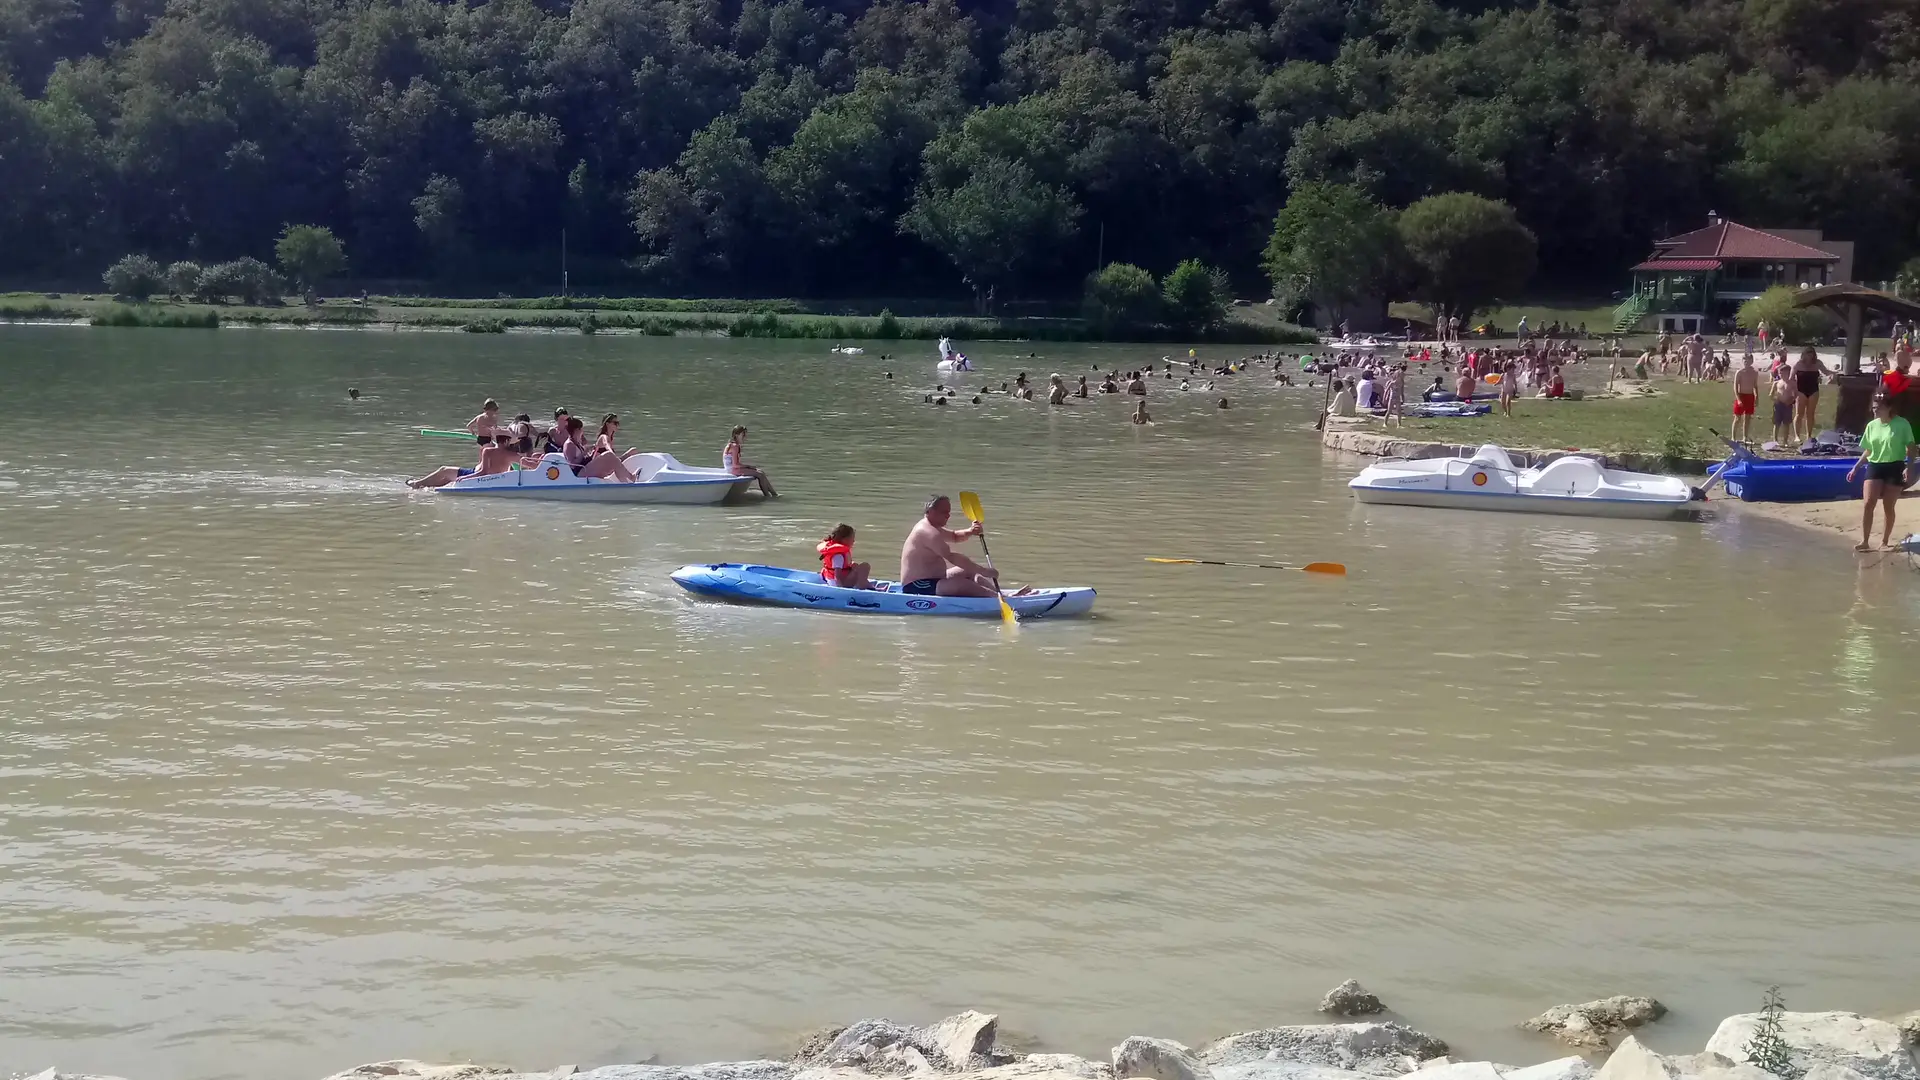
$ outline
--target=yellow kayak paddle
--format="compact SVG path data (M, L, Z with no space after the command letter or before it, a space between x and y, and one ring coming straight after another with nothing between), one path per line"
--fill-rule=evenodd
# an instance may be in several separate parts
M972 521L984 524L984 514L978 494L970 491L960 491L959 496L962 511ZM1017 614L1007 601L1004 595L996 591L1003 623L1010 625L1017 625ZM991 555L983 534L981 538L987 566L992 569Z
M1198 559L1147 557L1146 561L1154 563L1188 565L1204 565L1301 571L1311 573L1334 575L1345 575L1348 571L1344 564L1329 562L1315 562L1300 566L1292 566L1277 564L1246 563Z

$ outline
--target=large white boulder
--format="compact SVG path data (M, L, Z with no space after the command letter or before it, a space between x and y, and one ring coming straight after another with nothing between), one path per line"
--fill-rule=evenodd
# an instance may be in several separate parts
M1011 1063L978 1070L963 1075L955 1080L1112 1080L1112 1069L1110 1065L1069 1054L1040 1053L1031 1054Z
M1273 1059L1262 1059L1225 1066L1210 1066L1215 1080L1379 1080L1376 1075L1345 1070L1334 1067Z
M1469 1062L1452 1062L1436 1067L1424 1065L1417 1071L1419 1080L1502 1080L1503 1075L1493 1063L1485 1061L1473 1061Z
M1586 1057L1573 1055L1531 1066L1503 1070L1504 1080L1593 1080L1596 1071L1594 1066Z
M1632 1036L1626 1036L1595 1075L1594 1080L1780 1080L1756 1066L1711 1052L1695 1055L1664 1056L1651 1051Z
M922 1041L940 1052L950 1067L962 1070L971 1069L975 1064L986 1065L992 1054L997 1031L997 1015L968 1010L940 1021L921 1031Z
M997 1016L969 1010L924 1028L876 1018L860 1020L835 1033L830 1030L809 1037L796 1059L801 1066L812 1068L855 1068L882 1075L914 1075L921 1072L962 1072L993 1065L993 1047L997 1026Z
M1219 1075L1221 1067L1264 1061L1282 1062L1302 1066L1315 1066L1376 1076L1399 1076L1411 1070L1415 1063L1447 1054L1445 1042L1401 1024L1386 1022L1356 1023L1278 1027L1228 1035L1203 1047L1197 1055Z
M1142 1036L1131 1036L1112 1049L1112 1066L1115 1079L1140 1078L1147 1080L1215 1080L1208 1066L1199 1060L1188 1047L1175 1041Z
M1804 1070L1823 1064L1844 1066L1871 1080L1920 1080L1920 1065L1898 1025L1848 1012L1782 1012L1778 1014L1781 1037L1794 1064ZM1741 1061L1746 1057L1746 1047L1761 1023L1761 1013L1731 1015L1722 1021L1705 1049Z
M741 1061L682 1066L669 1066L634 1064L605 1066L572 1074L572 1080L793 1080L799 1070L793 1063L767 1060Z

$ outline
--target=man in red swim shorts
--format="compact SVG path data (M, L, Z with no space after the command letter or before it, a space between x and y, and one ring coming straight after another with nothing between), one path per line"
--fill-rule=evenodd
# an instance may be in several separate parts
M1732 434L1734 442L1749 443L1752 420L1756 410L1758 374L1752 354L1748 354L1734 376L1734 393Z

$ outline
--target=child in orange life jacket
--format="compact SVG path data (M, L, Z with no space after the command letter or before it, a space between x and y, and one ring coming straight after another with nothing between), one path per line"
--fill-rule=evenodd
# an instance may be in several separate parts
M870 564L852 562L852 547L856 531L848 524L839 524L817 547L822 564L821 575L824 582L843 588L863 590L875 587L870 580Z

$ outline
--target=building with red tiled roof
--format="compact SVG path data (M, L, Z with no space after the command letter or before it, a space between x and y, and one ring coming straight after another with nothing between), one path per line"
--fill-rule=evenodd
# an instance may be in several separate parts
M1826 241L1818 230L1759 230L1710 215L1708 226L1655 242L1653 254L1633 268L1634 289L1617 314L1615 332L1634 330L1690 333L1730 326L1739 306L1775 285L1814 287L1851 280L1853 242Z

